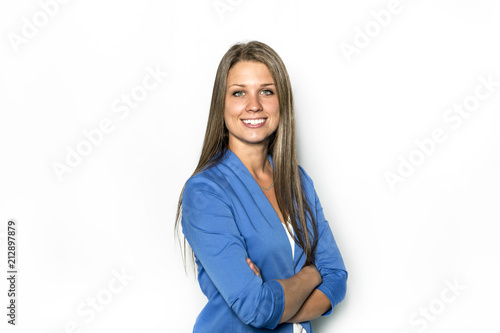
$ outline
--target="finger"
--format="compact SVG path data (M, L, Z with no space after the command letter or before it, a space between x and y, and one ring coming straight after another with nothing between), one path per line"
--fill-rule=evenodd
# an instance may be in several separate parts
M259 276L260 278L261 276L260 271L257 266L253 265L253 269L252 269L255 275Z
M247 257L246 261L249 266L254 273L254 274L259 276L260 278L261 276L260 271L258 267L248 258Z

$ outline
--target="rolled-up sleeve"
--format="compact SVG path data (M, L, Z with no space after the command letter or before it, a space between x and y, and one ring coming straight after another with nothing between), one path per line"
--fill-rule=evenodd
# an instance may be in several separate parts
M313 193L312 198L315 209L316 219L318 230L318 240L315 258L315 264L322 277L322 283L316 288L324 293L331 303L331 308L323 316L330 315L336 305L344 299L346 294L348 274L344 264L343 259L339 250L328 222L325 218L322 205L318 197L312 180L302 168L300 168L309 184L309 193Z
M318 222L318 229L319 238L316 256L316 265L322 277L322 283L316 288L323 292L331 302L331 309L322 315L327 316L333 311L334 307L344 299L346 294L347 280L348 275L341 256L335 241L331 230L327 221L322 222Z
M275 280L264 281L251 270L246 262L248 255L246 250L245 241L238 230L232 210L229 204L229 199L220 185L206 178L198 177L192 177L187 182L184 189L182 201L182 215L181 219L182 231L199 262L227 304L245 324L261 328L274 329L278 324L284 309L284 292L280 283Z

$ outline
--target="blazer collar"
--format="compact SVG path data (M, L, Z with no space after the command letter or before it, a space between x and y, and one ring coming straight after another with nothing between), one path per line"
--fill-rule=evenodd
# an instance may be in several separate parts
M227 149L221 161L221 163L227 166L235 176L239 178L250 193L258 207L262 212L268 222L272 225L282 228L280 219L274 208L266 196L261 189L259 185L247 168L234 152L228 149ZM270 160L274 169L274 164L271 155L267 154Z
M274 208L250 172L247 168L234 152L228 149L227 150L222 158L221 163L228 167L243 183L255 201L258 208L262 213L268 224L272 226L272 228L279 228L283 238L288 243L288 237L287 232L284 228L280 219ZM268 153L268 158L270 159L272 167L274 168L274 162L271 155ZM298 245L294 243L295 255L299 250ZM289 255L292 256L292 252L291 248L287 246L287 253L289 250ZM298 256L295 256L294 260L298 260Z

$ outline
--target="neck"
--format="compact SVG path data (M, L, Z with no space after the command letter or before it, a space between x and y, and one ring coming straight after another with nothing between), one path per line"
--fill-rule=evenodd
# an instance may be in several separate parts
M249 144L229 144L229 148L242 162L247 168L252 175L257 179L266 177L269 172L270 163L268 161L268 155L267 142L261 144L247 145Z

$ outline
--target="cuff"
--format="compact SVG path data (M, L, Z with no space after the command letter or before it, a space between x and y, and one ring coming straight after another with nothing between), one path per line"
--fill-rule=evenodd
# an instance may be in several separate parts
M283 314L285 305L285 299L284 290L281 284L276 280L269 280L263 284L269 287L273 296L273 300L274 304L272 313L267 323L264 327L268 329L274 329L278 324Z
M323 316L329 316L337 304L341 302L345 297L346 292L346 288L347 272L343 270L337 270L330 274L323 276L323 282L316 288L324 293L326 297L330 300L331 306L330 310L321 315Z

